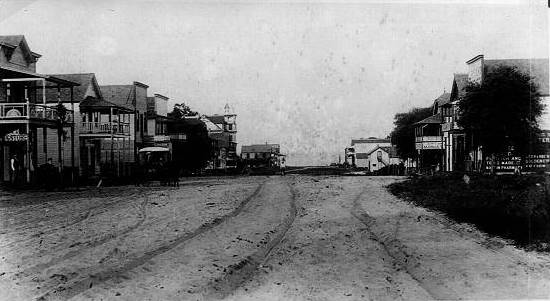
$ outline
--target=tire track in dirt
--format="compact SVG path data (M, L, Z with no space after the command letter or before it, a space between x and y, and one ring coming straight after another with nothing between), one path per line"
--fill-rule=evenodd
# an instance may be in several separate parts
M422 289L435 300L446 300L453 294L436 284L436 279L428 278L423 274L417 272L417 267L421 265L414 257L404 252L405 246L396 239L396 233L392 233L394 238L389 238L385 237L384 233L378 233L373 229L376 223L376 219L368 214L361 205L359 201L367 191L364 187L355 199L354 199L351 211L352 216L353 216L366 226L366 228L372 239L378 243L393 260L396 266L397 266L407 273L418 285ZM397 224L395 232L399 231Z
M217 218L210 222L203 224L195 230L177 237L167 244L162 245L157 248L144 253L143 255L132 260L120 267L115 267L91 274L87 277L73 282L68 285L61 285L39 296L36 300L49 300L68 299L92 287L95 283L97 284L118 276L137 267L142 265L153 258L163 253L167 252L181 244L217 226L227 220L240 214L244 209L246 205L260 193L267 181L263 181L256 189L253 193L240 203L238 207L229 213Z
M291 195L289 202L290 207L289 214L280 225L277 226L273 237L266 245L236 264L229 266L226 275L219 279L214 280L206 289L204 295L207 300L216 299L222 299L228 296L246 281L250 279L256 273L258 266L265 262L274 248L278 246L294 222L297 213L296 202L296 192L294 187L287 182Z
M31 275L34 273L39 272L47 268L57 264L63 261L77 256L83 251L106 243L110 241L119 237L123 239L125 235L139 227L146 221L147 217L147 205L149 201L149 196L147 196L143 202L139 205L140 209L140 219L133 225L127 228L122 231L109 234L99 239L93 240L86 243L82 246L77 249L71 251L60 257L54 258L48 262L36 265L26 269L19 273L14 276L20 277L23 276L23 277Z

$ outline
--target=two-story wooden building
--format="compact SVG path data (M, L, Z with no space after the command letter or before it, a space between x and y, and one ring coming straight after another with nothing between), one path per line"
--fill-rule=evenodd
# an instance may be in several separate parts
M114 104L128 109L134 113L129 128L133 142L133 155L135 160L139 162L139 158L138 154L139 150L147 146L146 142L148 133L147 108L147 91L149 86L135 80L132 84L126 85L101 85L100 87L104 100Z
M130 129L134 120L134 112L129 108L112 103L104 99L94 73L84 73L80 74L56 74L52 76L80 84L73 89L73 105L75 128L75 141L74 148L76 161L80 176L86 178L108 175L124 176L129 174L130 165L134 162L133 148L134 144L134 134ZM63 104L68 104L71 96L66 93L61 93L60 100Z
M29 183L35 179L38 166L47 162L50 158L60 174L66 174L69 179L74 180L76 173L74 122L73 113L74 104L73 91L77 83L54 76L36 73L36 65L40 55L31 51L24 36L15 36L0 36L0 129L1 145L0 149L1 165L0 171L2 180L23 183ZM62 91L66 92L70 97L66 106L61 105L60 96ZM48 93L51 89L55 93Z

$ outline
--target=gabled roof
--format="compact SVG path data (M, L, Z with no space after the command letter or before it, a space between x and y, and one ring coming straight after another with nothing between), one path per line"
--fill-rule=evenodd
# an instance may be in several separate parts
M426 118L420 121L415 123L416 124L441 124L442 122L442 118L440 113L433 115Z
M83 101L86 97L87 91L91 84L99 98L102 98L101 92L97 83L94 73L80 73L78 74L51 74L50 76L73 82L80 84L80 85L73 88L73 92L74 102L79 102ZM70 101L70 90L62 89L61 92L61 99L64 101ZM53 95L57 93L54 89L51 89L47 92L52 100L56 98Z
M549 86L549 59L545 58L541 59L502 59L484 60L484 74L490 73L494 70L500 66L508 66L515 67L521 72L530 75L535 83L539 88L539 92L544 96L550 95Z
M24 36L25 35L7 35L5 36L0 36L0 45L5 46L12 48L16 48L17 46L22 45L26 50L26 51L32 55L34 59L41 57L41 55L37 53L31 51L28 45Z
M243 145L241 149L241 153L278 153L280 150L280 145L278 144L258 144L254 145Z
M135 109L135 104L133 103L135 96L135 85L106 85L104 86L100 86L101 91L104 99L110 102L127 108L133 110Z
M372 137L368 137L370 138L366 138L352 139L351 142L351 146L354 146L355 144L374 143L389 143L392 141L389 139L383 139Z
M450 102L450 98L451 94L449 93L444 93L439 96L439 97L434 100L434 104L438 104L436 105L441 106Z
M213 122L207 116L204 116L200 117L201 122L203 122L206 126L208 132L223 132L223 128L221 127L217 124Z
M451 93L450 101L452 102L464 94L465 90L465 89L468 84L469 79L468 74L463 74L457 73L459 74L454 74L453 83Z
M205 122L203 122L203 121L198 118L194 116L185 116L184 119L185 123L191 125L197 125Z
M208 119L213 123L216 124L223 124L225 121L225 116L223 115L212 115L210 116L204 116Z
M115 104L110 102L103 99L99 99L92 97L85 97L87 98L80 102L80 108L83 109L111 109L111 108L119 110L126 112L133 112L133 110L128 110L130 109Z

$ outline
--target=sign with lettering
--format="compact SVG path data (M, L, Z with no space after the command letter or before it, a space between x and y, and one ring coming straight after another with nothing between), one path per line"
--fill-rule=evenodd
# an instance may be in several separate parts
M437 141L431 141L429 142L418 142L416 143L416 147L417 151L419 148L420 150L425 149L443 149L442 143L441 141L435 142Z
M26 134L14 133L10 133L6 135L5 134L4 141L7 142L24 142L28 140L28 135Z

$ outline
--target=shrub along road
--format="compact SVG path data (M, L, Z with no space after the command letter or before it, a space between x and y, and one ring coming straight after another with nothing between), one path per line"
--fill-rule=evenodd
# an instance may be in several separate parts
M388 193L385 186L399 179L386 177L275 176L270 177L214 178L185 183L179 188L147 187L123 187L67 193L38 194L34 193L12 194L4 193L0 206L2 229L0 233L0 298L7 300L58 299L133 300L335 300L516 299L550 297L550 255L520 250L500 239L488 237L471 226L452 222L443 216L400 200Z

